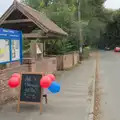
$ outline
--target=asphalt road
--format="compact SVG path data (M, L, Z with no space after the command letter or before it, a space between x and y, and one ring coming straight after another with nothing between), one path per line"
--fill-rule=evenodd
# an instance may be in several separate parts
M105 52L100 52L100 67L99 71L100 79L101 97L101 120L120 120L120 53L116 53L108 51L107 52L103 51Z

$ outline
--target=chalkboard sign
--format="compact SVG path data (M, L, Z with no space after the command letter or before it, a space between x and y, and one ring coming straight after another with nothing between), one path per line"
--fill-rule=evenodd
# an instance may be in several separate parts
M20 101L33 102L40 102L41 98L41 93L40 80L42 77L42 75L38 74L22 74L21 88Z
M17 110L19 113L20 109L20 103L29 104L40 104L41 108L42 106L42 95L43 97L42 92L42 88L40 86L40 81L42 77L42 74L32 73L24 73L22 74L21 75L21 80L20 91L18 103L18 108ZM42 108L39 110L42 111Z

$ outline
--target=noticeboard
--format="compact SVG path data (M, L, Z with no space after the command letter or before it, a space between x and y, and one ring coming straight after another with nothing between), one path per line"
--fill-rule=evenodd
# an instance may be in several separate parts
M12 62L16 61L20 61L22 64L22 32L20 31L5 29L0 28L0 64Z

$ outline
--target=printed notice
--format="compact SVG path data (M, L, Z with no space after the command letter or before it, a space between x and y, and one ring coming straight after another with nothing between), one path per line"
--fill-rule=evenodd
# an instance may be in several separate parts
M12 61L17 60L19 60L20 56L20 41L18 40L12 40Z
M10 59L10 50L9 45L10 47L9 42L9 40L1 39L0 40L0 63L4 62L8 62Z

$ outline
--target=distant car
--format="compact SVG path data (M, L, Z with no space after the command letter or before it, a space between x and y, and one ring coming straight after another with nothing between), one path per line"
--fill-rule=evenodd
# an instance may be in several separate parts
M120 52L120 47L115 47L114 52Z

